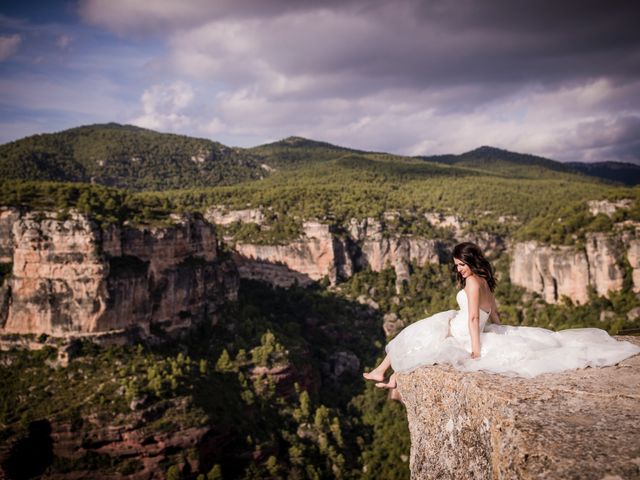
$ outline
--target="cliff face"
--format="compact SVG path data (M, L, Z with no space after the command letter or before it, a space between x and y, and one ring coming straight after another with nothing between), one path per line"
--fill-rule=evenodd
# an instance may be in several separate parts
M303 285L321 279L326 276L333 283L342 278L347 278L353 274L353 266L350 258L346 253L346 244L331 233L328 225L315 222L305 222L303 226L304 234L301 238L284 245L262 245L239 243L235 244L235 250L240 256L238 262L240 275L244 278L250 278L264 280L282 286L289 286L295 281Z
M411 476L412 480L473 478L528 479L569 479L640 478L640 416L640 356L635 356L614 367L578 370L526 379L483 373L464 373L445 366L424 367L411 373L399 376L398 385L406 406L411 438ZM640 344L640 338L632 337L633 343Z
M171 226L160 228L109 227L102 229L82 215L74 214L66 221L48 217L44 212L25 214L14 219L11 232L12 275L3 287L8 300L0 320L0 331L8 333L43 333L61 335L105 332L135 326L147 331L153 323L169 330L190 325L194 321L210 318L224 300L236 296L238 279L233 263L217 259L216 239L213 226L200 220L184 219Z
M339 236L331 231L329 225L316 222L305 222L303 226L304 233L302 237L284 245L261 245L242 243L236 243L234 249L239 255L238 261L240 274L244 278L260 279L282 286L291 285L294 281L303 284L326 277L333 283L351 277L356 269L367 267L376 272L391 266L396 270L398 286L408 279L410 262L415 262L421 265L439 262L445 255L445 247L440 241L406 236L388 236L383 234L384 228L377 220L369 218L359 222L352 219L348 236ZM242 216L233 216L237 220L241 220Z
M396 273L396 285L398 289L402 283L408 281L410 272L409 267L410 263L414 262L421 266L430 263L438 263L445 255L445 246L437 240L425 239L417 237L393 236L385 235L383 225L375 219L369 218L358 224L352 221L351 228L352 239L357 245L361 245L361 249L356 256L356 262L362 267L366 266L377 272L389 267L393 267Z
M511 282L542 295L547 303L556 303L564 295L576 302L583 303L588 302L588 287L593 287L599 295L606 296L609 291L619 291L623 284L623 271L620 265L625 250L620 237L603 233L587 234L586 248L579 250L573 247L542 245L534 241L518 243L513 246L510 270ZM628 255L634 271L634 279L640 279L638 257L635 253L639 251L634 240L628 248ZM640 284L634 282L637 288Z

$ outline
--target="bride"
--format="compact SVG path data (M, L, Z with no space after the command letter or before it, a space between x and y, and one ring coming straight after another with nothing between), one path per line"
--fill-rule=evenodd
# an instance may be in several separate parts
M599 367L613 365L640 352L640 347L628 342L615 340L603 330L594 328L570 329L556 332L535 327L501 325L493 292L496 285L492 267L476 244L466 242L455 246L453 253L453 260L459 282L462 288L455 296L460 309L441 312L409 325L387 344L385 359L373 370L364 374L365 379L376 381L377 387L395 389L397 373L409 372L422 365L449 364L463 371L484 371L530 378L542 374L587 367ZM385 373L390 366L395 370L388 381L384 383Z

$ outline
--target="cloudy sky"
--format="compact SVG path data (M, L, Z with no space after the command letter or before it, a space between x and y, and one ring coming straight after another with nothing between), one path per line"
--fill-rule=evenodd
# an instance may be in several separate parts
M463 152L485 144L562 160L592 161L613 160L640 163L640 1L544 0L79 0L7 1L0 4L0 143L32 134L57 131L80 125L112 121L213 139L231 146L251 146L296 135L357 148L415 155Z

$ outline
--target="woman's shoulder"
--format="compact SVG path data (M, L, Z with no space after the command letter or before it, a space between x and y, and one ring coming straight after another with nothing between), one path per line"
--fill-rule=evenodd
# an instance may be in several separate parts
M467 291L479 290L483 285L484 280L475 275L469 277L465 279L465 285L464 289Z

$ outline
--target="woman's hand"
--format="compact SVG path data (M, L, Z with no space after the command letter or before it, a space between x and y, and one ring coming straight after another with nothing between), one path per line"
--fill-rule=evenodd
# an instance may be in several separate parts
M480 353L476 352L472 352L471 354L471 358L473 359L477 359L481 357Z

